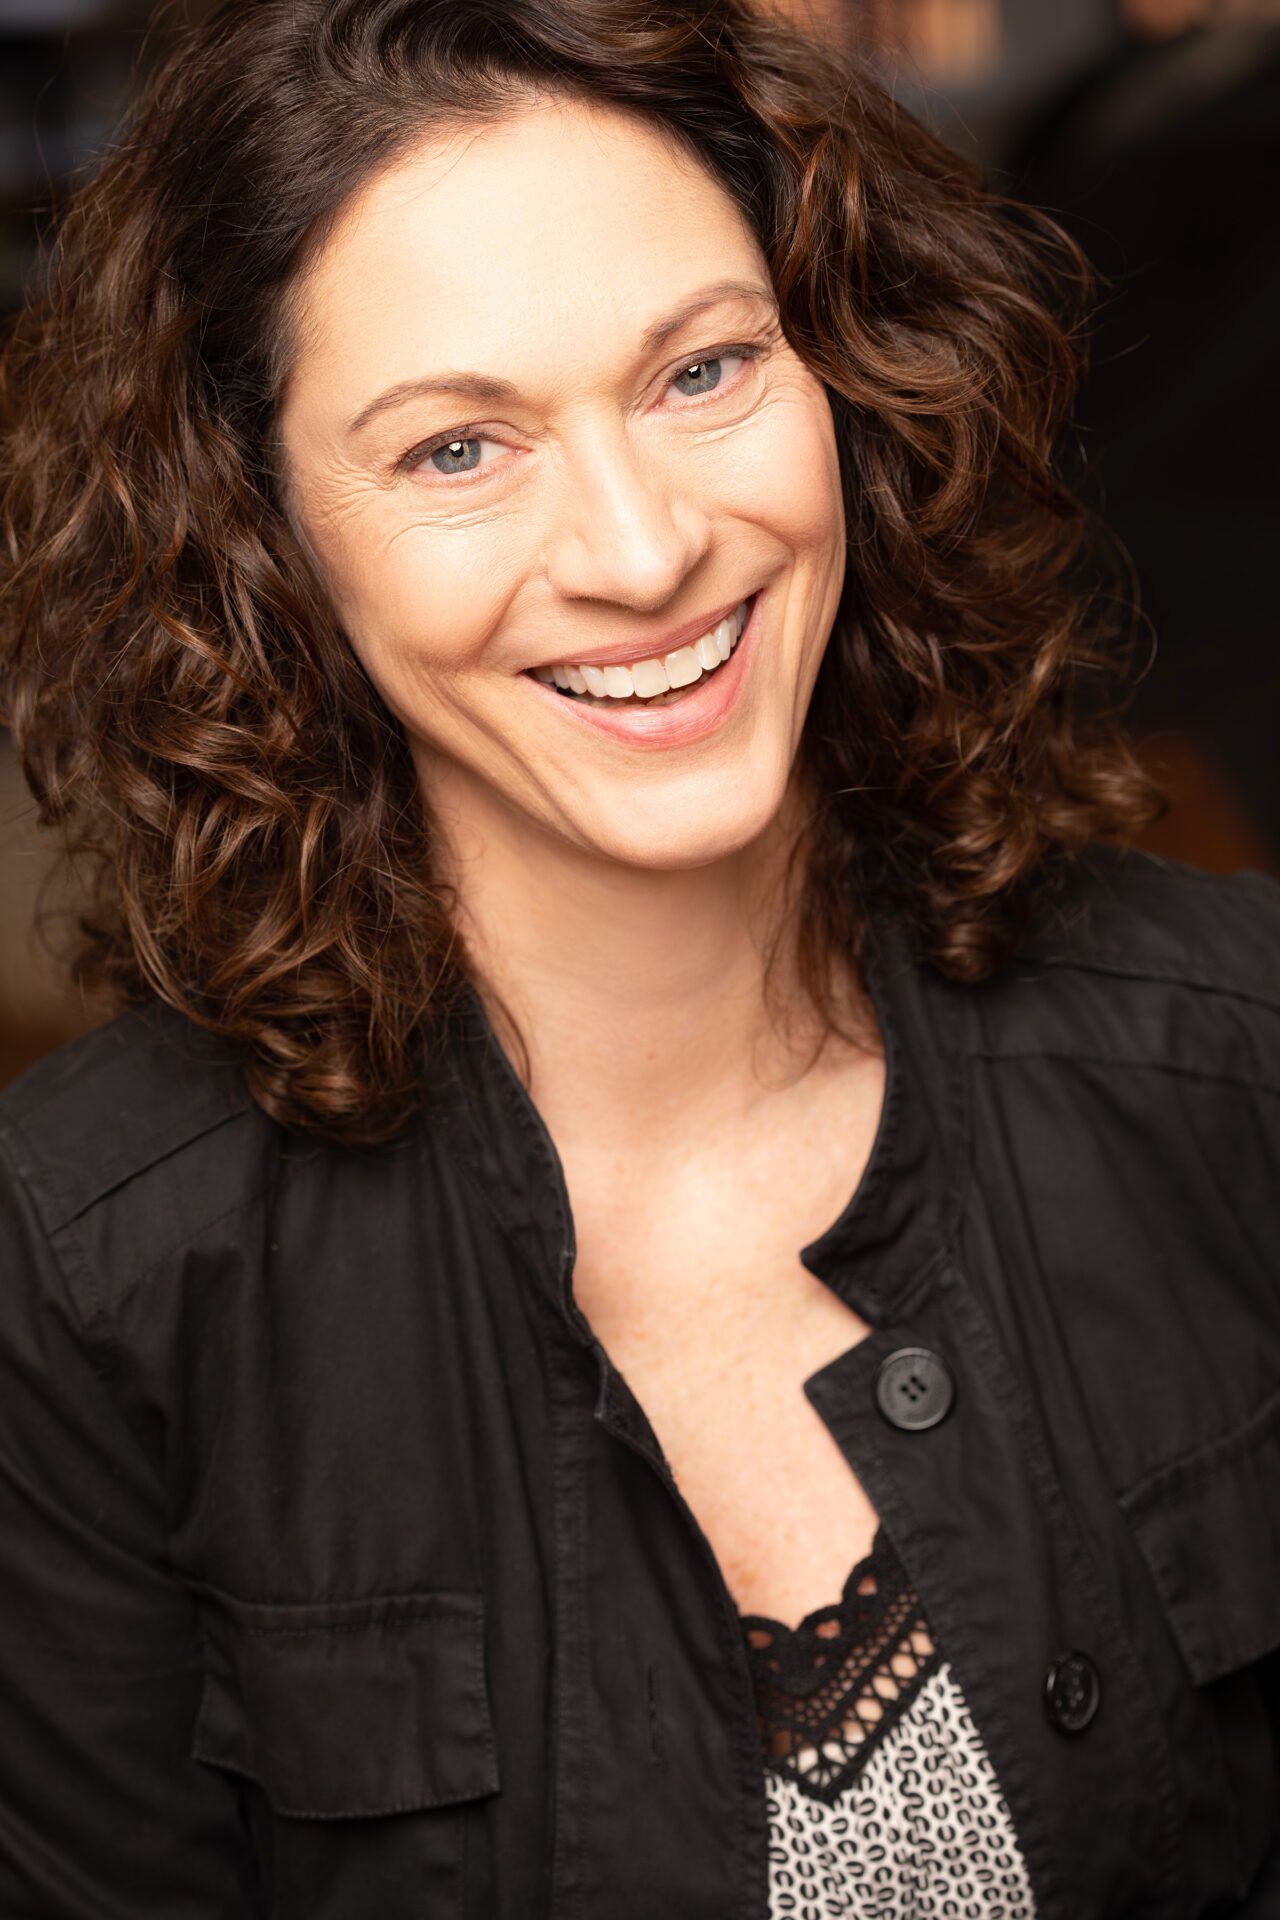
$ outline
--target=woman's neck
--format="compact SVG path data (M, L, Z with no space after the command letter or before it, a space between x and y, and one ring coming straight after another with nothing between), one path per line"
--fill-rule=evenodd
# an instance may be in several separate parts
M555 1139L605 1142L641 1164L660 1161L706 1129L751 1125L763 1101L794 1086L813 1064L821 1030L796 979L793 935L800 861L788 871L788 852L798 836L802 802L794 789L763 836L723 860L678 872L627 867L586 855L473 792L466 786L432 798L448 845L458 897L460 927L482 998L508 1054L518 1059L508 1008L528 1047L530 1090ZM765 966L770 940L784 928L766 1006ZM844 1017L867 1018L851 982Z

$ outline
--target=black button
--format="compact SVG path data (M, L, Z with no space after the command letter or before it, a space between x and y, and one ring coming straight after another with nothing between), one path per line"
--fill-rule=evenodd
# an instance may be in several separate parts
M954 1381L947 1365L936 1353L921 1347L907 1347L890 1354L881 1364L876 1377L875 1394L879 1410L892 1425L907 1430L927 1429L939 1423L951 1408L955 1395Z
M1081 1651L1070 1651L1051 1663L1045 1678L1044 1693L1046 1709L1052 1723L1064 1732L1076 1733L1088 1726L1097 1713L1101 1696L1100 1676L1092 1660Z

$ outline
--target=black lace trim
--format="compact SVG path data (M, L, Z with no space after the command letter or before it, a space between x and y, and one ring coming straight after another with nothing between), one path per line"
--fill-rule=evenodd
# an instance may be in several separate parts
M741 1615L757 1704L757 1720L767 1765L795 1780L812 1797L831 1804L862 1768L941 1661L912 1583L881 1525L868 1555L850 1570L840 1602L812 1611L794 1629L762 1615Z

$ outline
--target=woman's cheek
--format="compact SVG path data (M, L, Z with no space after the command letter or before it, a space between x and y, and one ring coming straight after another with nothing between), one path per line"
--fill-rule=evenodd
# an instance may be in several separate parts
M485 640L495 623L492 577L480 564L460 565L456 550L442 558L439 539L416 527L391 540L371 541L363 550L349 551L337 585L336 603L351 645L383 697L395 710L416 699L438 679L461 672L482 657Z
M739 436L728 447L728 493L741 517L765 526L800 552L821 547L827 542L844 534L839 462L830 407L822 388L815 383L811 391L803 387L761 410L752 433Z

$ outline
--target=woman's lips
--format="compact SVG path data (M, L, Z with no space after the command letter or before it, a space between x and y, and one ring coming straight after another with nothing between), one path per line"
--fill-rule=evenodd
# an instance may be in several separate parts
M660 640L655 636L643 643L619 643L582 656L580 661L602 669L612 666L628 667L637 662L662 658L693 644L701 637L711 632L732 615L736 621L738 613L751 600L750 595L689 621ZM555 666L568 666L568 661L545 663L544 669L534 665L530 670L536 675Z
M540 697L553 702L564 717L633 747L652 750L689 744L715 731L735 708L751 662L759 628L762 592L758 591L750 600L747 620L729 658L683 693L681 699L667 703L647 703L637 700L621 700L605 706L567 695L528 674L524 675Z

